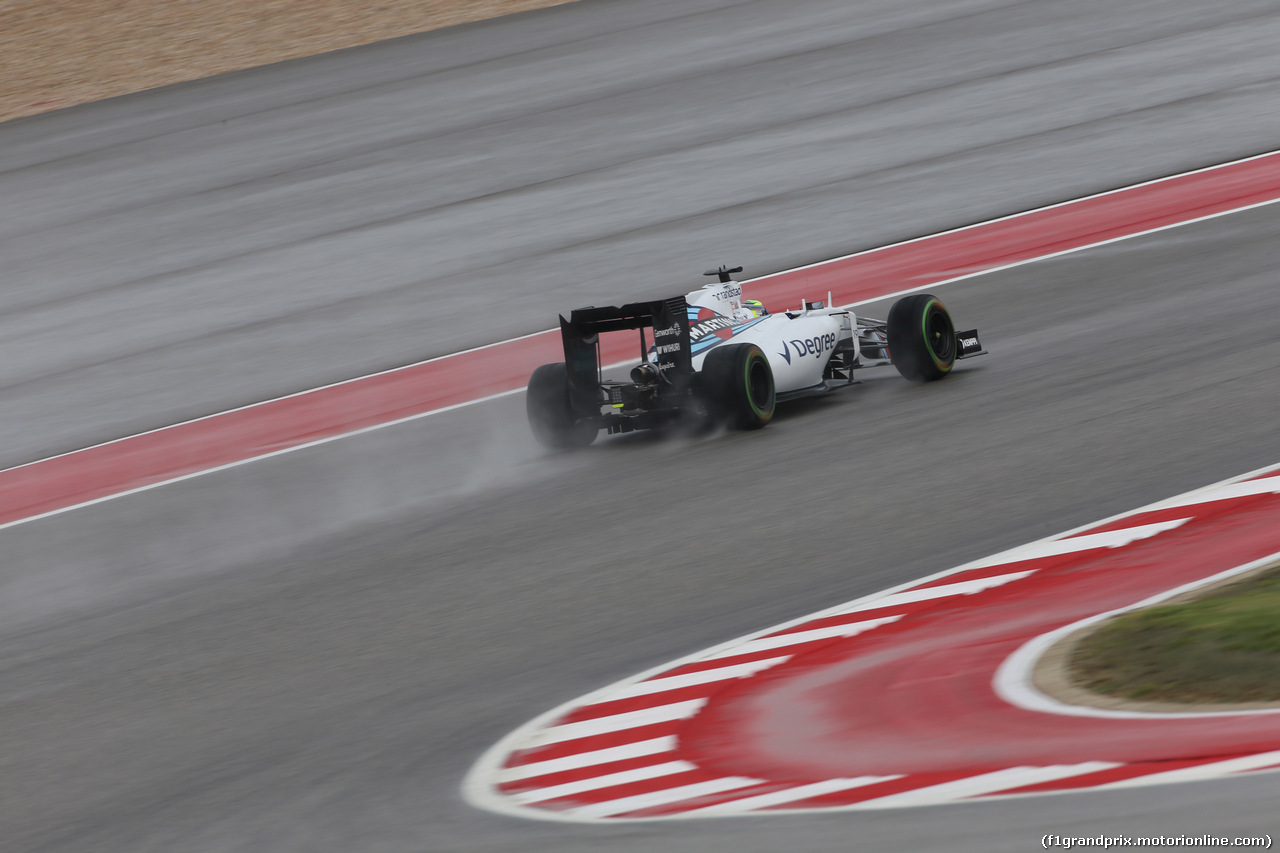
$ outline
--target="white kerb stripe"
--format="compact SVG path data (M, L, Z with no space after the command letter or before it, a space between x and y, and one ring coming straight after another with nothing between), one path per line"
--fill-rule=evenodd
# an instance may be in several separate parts
M1094 534L1089 534L1061 539L1032 543L968 564L966 568L976 568L1063 555L1101 548L1119 548L1179 527L1192 519L1183 518L1174 520Z
M895 615L878 619L855 622L804 631L780 634L758 638L723 650L706 658L710 660L737 656L820 640L841 637L851 637L884 624L896 621L902 617Z
M761 784L761 780L744 777L724 777L704 782L681 786L574 808L566 811L584 817L607 817L675 803L685 800L719 793L730 790Z
M1099 790L1103 789L1137 787L1146 785L1193 781L1212 778L1280 765L1280 751L1268 752L1168 771L1130 778L1098 786Z
M869 808L890 808L934 804L974 797L1111 769L1119 765L1108 762L1087 762L1074 765L1030 766L1014 767L899 793L862 802L857 806Z
M1213 489L1180 496L1158 503L1151 509L1164 509L1195 505L1264 494L1280 492L1280 476L1272 476L1253 480L1244 481Z
M512 799L523 804L527 804L570 796L584 792L692 771L697 769L696 765L682 760L678 760L589 778L533 790L519 792L511 795Z
M587 767L672 751L676 748L677 738L672 735L603 749L579 753L554 759L505 768L496 773L497 783L509 782Z
M550 727L534 735L526 748L545 745L685 718L695 715L706 702L706 697L687 701L667 704L645 709Z
M746 797L728 802L689 811L689 815L704 816L712 816L720 814L735 814L788 804L828 794L901 778L901 774L889 776L868 776L849 778L837 778L793 787L760 795Z
M949 584L910 590L891 594L875 600L861 602L837 612L850 613L881 609L951 596L975 594L1028 576L1037 571L1033 569Z
M591 704L596 704L628 698L668 691L726 680L748 677L790 659L790 655L782 656L680 675L642 681L607 693Z

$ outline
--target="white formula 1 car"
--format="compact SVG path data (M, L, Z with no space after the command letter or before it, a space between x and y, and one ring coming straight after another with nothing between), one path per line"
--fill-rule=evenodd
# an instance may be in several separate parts
M527 414L535 438L551 449L583 448L593 442L602 428L611 434L670 426L679 423L757 430L771 420L776 402L819 394L855 384L855 369L891 364L907 379L926 382L947 376L956 360L984 354L976 329L957 333L947 310L937 297L926 294L907 295L892 306L887 321L856 317L852 311L827 307L824 302L807 302L798 310L770 314L757 302L743 300L741 285L730 278L742 269L722 267L704 274L719 280L681 297L612 307L578 309L560 320L565 362L542 365L533 372L527 388ZM640 330L640 350L628 381L605 379L600 361L599 334L627 329ZM646 328L652 328L652 341L646 340Z

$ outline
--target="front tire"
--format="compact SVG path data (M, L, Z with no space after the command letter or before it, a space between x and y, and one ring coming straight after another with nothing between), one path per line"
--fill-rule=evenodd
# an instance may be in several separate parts
M600 428L593 419L580 417L572 406L568 373L565 363L551 363L536 368L529 380L526 397L527 417L534 436L544 447L554 450L567 450L588 447L595 439Z
M944 377L951 371L958 353L958 348L954 326L948 311L937 297L927 294L916 294L899 300L892 306L887 322L887 337L892 362L903 377L913 381L933 381Z
M762 428L772 419L776 402L776 392L772 370L763 352L754 344L720 345L709 352L704 362L699 384L706 396L709 407L716 420L732 429L750 430Z

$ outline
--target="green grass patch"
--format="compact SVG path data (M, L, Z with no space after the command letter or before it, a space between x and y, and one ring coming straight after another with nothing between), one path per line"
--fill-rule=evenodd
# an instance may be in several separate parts
M1142 701L1231 703L1280 700L1280 568L1274 568L1248 579L1215 590L1195 600L1140 610L1113 619L1078 643L1069 660L1069 671L1076 684L1099 693Z

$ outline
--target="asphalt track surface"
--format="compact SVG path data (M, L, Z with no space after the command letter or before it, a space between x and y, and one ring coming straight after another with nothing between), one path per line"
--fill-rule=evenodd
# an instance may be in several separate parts
M531 716L610 681L728 638L1277 461L1276 209L1264 208L950 285L943 294L961 325L978 325L991 353L936 386L909 386L890 373L843 394L791 407L764 432L677 443L629 436L572 456L544 456L528 438L518 395L8 529L0 539L0 825L7 850L1030 850L1043 834L1273 834L1280 776L911 811L599 828L549 825L490 815L462 804L457 785L478 753ZM120 99L0 125L2 462L13 464L335 380L543 328L564 308L680 289L703 269L725 261L764 273L1274 148L1280 126L1274 57L1280 21L1271 3L649 3L584 1L569 6Z

